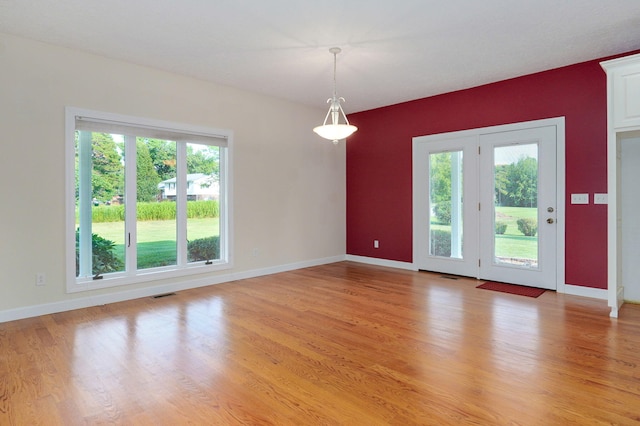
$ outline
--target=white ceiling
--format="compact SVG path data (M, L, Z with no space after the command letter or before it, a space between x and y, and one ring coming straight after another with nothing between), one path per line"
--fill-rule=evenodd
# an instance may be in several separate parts
M348 99L344 106L347 114L479 85L640 48L640 0L323 0L0 0L0 32L12 34L191 76L323 108L332 91L333 57L327 49L337 45L344 50L338 56L337 75L338 94Z

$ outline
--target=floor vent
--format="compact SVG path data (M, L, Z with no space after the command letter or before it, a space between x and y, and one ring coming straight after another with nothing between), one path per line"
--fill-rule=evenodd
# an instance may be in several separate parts
M174 296L176 293L164 293L166 294L161 294L152 296L152 298L157 299L166 297L170 296Z
M455 276L447 275L441 275L441 279L442 278L453 280L458 280L459 278Z

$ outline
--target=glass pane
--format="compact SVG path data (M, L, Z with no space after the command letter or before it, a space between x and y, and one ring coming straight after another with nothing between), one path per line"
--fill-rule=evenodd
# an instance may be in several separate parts
M494 148L494 170L495 198L494 219L495 231L494 248L494 262L498 264L507 265L531 269L538 269L538 239L537 235L538 225L538 144L525 144L499 147Z
M144 269L177 264L177 248L176 191L176 142L156 139L141 138L136 139L137 213L137 269Z
M75 167L76 207L76 277L84 277L121 271L125 269L125 237L123 197L124 193L124 162L122 146L123 136L85 131L76 131L76 163Z
M196 144L187 144L187 228L188 250L188 262L195 262L202 261L209 262L220 258L220 246L219 205L220 191L219 170L220 148L216 146L211 146Z
M430 215L430 246L429 251L430 255L454 258L463 258L463 191L462 150L430 154L429 163L429 192L431 210Z

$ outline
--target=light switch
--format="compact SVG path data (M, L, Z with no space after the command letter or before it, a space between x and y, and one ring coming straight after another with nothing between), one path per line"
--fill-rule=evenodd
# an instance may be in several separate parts
M574 193L576 194L571 194L571 204L589 204L589 194L587 193Z
M594 196L594 204L608 204L608 194L604 193L595 193Z

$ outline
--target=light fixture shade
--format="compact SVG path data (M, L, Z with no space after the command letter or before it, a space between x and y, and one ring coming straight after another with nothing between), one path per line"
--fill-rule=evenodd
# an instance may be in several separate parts
M333 141L334 144L338 144L339 140L345 139L356 131L357 127L350 124L341 105L341 101L344 102L344 98L337 96L336 89L336 55L341 52L341 48L335 47L329 50L334 56L334 78L333 97L327 100L330 106L322 126L315 127L313 131L320 136L326 139ZM342 120L344 124L340 123Z
M349 124L325 124L327 125L318 126L313 129L313 131L323 138L334 141L336 143L340 140L346 138L352 134L357 130L357 127Z

